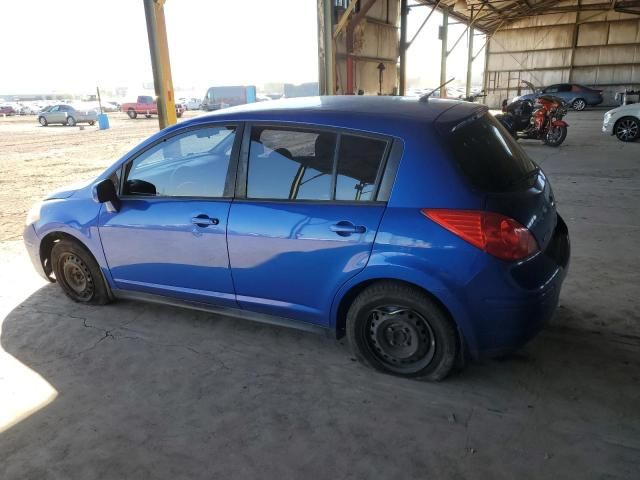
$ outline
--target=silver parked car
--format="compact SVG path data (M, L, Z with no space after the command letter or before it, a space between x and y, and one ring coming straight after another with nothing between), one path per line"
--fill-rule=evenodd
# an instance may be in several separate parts
M71 126L73 126L78 123L87 123L90 125L94 125L97 120L97 112L94 110L83 110L74 108L70 105L63 104L59 104L50 107L42 111L38 115L38 121L42 126L46 126L50 124L61 124Z

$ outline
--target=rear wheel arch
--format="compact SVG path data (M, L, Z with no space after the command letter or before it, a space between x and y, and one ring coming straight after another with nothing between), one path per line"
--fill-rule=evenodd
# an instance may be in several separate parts
M443 380L454 368L464 366L466 347L461 331L448 308L432 293L420 285L398 279L381 278L364 281L348 291L342 300L339 310L346 311L345 322L346 337L353 355L363 363L385 373L407 377L416 377L434 381ZM387 330L392 330L391 338ZM398 332L402 337L396 338ZM371 316L369 312L377 312Z
M571 103L572 108L575 110L580 111L585 110L588 105L585 99L581 97L576 97L578 98L573 99Z
M461 330L450 311L442 301L434 294L420 285L410 282L393 278L376 278L366 280L351 287L341 298L336 312L335 325L336 338L342 338L345 334L347 313L351 305L359 294L372 285L382 283L392 283L417 288L430 298L440 308L456 330L460 341L463 341L463 336Z

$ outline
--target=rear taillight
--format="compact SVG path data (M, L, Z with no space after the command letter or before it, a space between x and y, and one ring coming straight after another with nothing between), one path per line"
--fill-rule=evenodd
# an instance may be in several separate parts
M530 256L538 251L537 242L529 230L516 221L508 217L492 212L469 210L423 209L421 213L446 229L480 249L502 260L515 261L523 259Z

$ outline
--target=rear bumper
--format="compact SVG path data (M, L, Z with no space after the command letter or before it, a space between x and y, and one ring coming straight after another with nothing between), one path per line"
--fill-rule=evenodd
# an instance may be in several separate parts
M502 282L498 282L494 279L478 278L474 283L479 281L483 284L471 289L481 293L472 302L475 307L472 312L475 326L476 351L471 352L473 357L489 357L503 355L521 347L534 337L552 317L557 307L562 284L568 271L570 256L570 246L567 226L559 215L558 222L551 241L544 251L521 263L507 268Z
M480 358L494 357L507 354L521 347L534 338L550 319L557 308L561 286L567 271L563 269L558 271L552 284L536 295L526 296L510 299L484 299L485 325L491 325L491 328L484 328L477 337L480 348L475 357Z

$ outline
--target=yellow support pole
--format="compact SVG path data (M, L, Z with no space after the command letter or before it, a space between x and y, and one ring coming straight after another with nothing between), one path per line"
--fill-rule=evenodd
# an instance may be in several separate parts
M144 0L145 13L154 81L154 87L157 98L157 105L159 124L161 129L177 123L174 93L172 79L164 11L165 0Z

